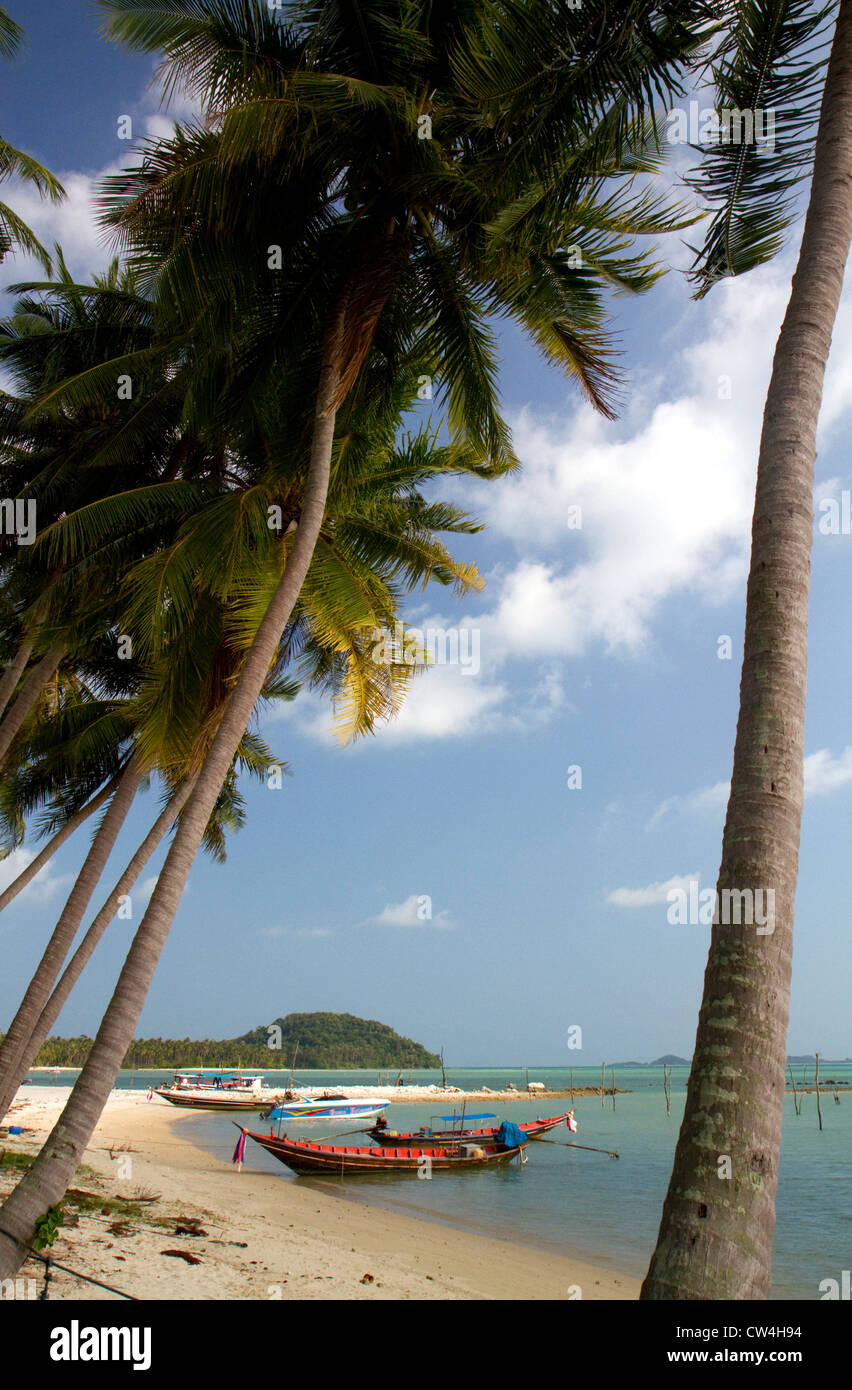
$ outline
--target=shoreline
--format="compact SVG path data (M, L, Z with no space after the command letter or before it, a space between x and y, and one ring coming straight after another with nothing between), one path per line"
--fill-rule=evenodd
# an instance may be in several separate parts
M343 1084L346 1094L353 1099L386 1099L391 1103L417 1104L430 1102L505 1101L561 1100L601 1096L601 1086L576 1086L572 1089L509 1089L497 1090L486 1087L466 1090L450 1086L444 1088L434 1085L383 1086L367 1084ZM294 1093L313 1099L339 1092L340 1087L325 1083L318 1085L295 1085L291 1088ZM286 1093L287 1086L264 1086L264 1099L270 1102ZM141 1095L143 1088L147 1091L147 1082L137 1090L129 1088L117 1088L110 1094ZM602 1089L605 1096L631 1094L630 1090L615 1086ZM29 1070L55 1073L54 1068L32 1068ZM206 1069L186 1069L199 1076ZM164 1075L173 1074L172 1069L164 1069ZM49 1089L33 1085L34 1090ZM80 1071L65 1067L64 1071Z
M147 1102L143 1092L113 1091L83 1161L87 1169L75 1178L80 1224L62 1227L51 1253L54 1260L142 1299L438 1300L636 1299L640 1280L579 1260L357 1201L323 1189L303 1179L287 1179L244 1165L242 1173L189 1138L186 1122L199 1114ZM5 1150L33 1154L46 1136L68 1094L66 1088L24 1086L5 1121L23 1126L25 1134L0 1141ZM50 1287L51 1299L110 1299L114 1296L54 1269ZM43 1266L32 1258L20 1273L40 1286ZM175 1223L182 1216L184 1229L197 1220L206 1235L176 1234ZM0 1169L4 1193L12 1184L8 1170ZM165 1252L178 1249L198 1263ZM158 1197L132 1206L132 1198Z

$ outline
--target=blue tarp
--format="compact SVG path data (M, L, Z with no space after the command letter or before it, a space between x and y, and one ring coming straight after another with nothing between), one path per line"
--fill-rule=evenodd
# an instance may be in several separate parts
M527 1140L527 1136L514 1122L504 1121L501 1125L498 1131L497 1138L498 1143L511 1147L515 1147L526 1144Z

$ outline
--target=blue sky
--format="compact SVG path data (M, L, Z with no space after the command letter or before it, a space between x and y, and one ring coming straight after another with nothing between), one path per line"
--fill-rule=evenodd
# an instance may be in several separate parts
M411 599L410 621L437 628L466 627L479 636L479 671L440 665L417 681L400 720L356 748L335 746L330 708L304 696L264 730L292 772L280 790L248 787L249 824L232 842L226 867L198 860L142 1016L140 1033L176 1036L232 1036L289 1011L339 1010L379 1019L445 1054L450 1065L574 1065L692 1050L709 929L668 924L666 893L673 883L698 877L702 888L714 887L736 717L748 542L759 426L771 359L795 261L789 255L694 305L683 276L673 272L644 300L617 303L614 314L629 380L622 417L613 425L597 417L512 329L501 333L503 397L524 471L495 484L459 482L447 490L487 523L484 532L453 544L487 579L483 593L460 600L436 587ZM852 536L817 533L814 548L806 780L789 1050L848 1057L852 803L848 605ZM28 29L29 51L4 73L3 136L46 162L68 187L69 201L58 210L13 187L5 196L47 242L59 238L80 277L104 265L89 201L99 175L132 159L132 143L116 138L118 117L130 114L137 138L168 129L148 84L153 65L104 43L90 8L77 0L52 8L12 0L7 8ZM62 904L84 845L74 840L0 919L0 1023L7 1024ZM852 487L847 442L852 402L852 294L846 293L835 333L819 442L817 505ZM56 1030L68 1035L96 1030L134 925L116 921L66 1007ZM159 806L152 793L141 798L110 863L110 886ZM9 258L0 284L27 277L32 267ZM568 1029L580 1025L583 1050L567 1048ZM680 266L688 258L676 240L663 249ZM568 769L580 765L583 787L570 787ZM137 922L144 906L145 884L133 896ZM723 638L730 637L731 660L718 657ZM23 859L1 867L5 883Z

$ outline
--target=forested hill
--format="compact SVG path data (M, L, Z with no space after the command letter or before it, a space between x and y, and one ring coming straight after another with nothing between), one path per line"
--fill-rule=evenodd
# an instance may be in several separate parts
M295 1062L297 1069L384 1068L439 1068L440 1058L412 1040L402 1037L385 1024L345 1014L309 1013L288 1015L234 1039L135 1039L122 1065L135 1068L250 1067L269 1071L289 1068ZM49 1037L36 1058L36 1066L83 1066L93 1041L84 1036L75 1038Z
M269 1045L280 1045L283 1066L291 1063L295 1053L297 1068L363 1067L407 1067L432 1068L440 1066L440 1058L409 1038L402 1037L389 1027L375 1020L367 1020L348 1014L326 1013L288 1014L237 1039L240 1044L262 1047L268 1057Z

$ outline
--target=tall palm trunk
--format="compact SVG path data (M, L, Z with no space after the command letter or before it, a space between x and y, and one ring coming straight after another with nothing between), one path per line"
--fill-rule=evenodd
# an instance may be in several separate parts
M182 784L169 801L128 863L115 886L88 929L44 1007L15 1070L15 1074L3 1082L0 1088L0 1114L5 1113L60 1013L77 980L91 957L118 909L121 896L128 893L187 801L195 781L194 777Z
M721 906L724 890L775 890L774 929L714 924L684 1115L657 1244L641 1294L644 1299L764 1299L769 1293L785 1071L794 906L802 803L808 607L815 441L826 364L852 232L852 0L842 0L822 102L809 209L789 304L776 349L762 431L753 526L740 709L718 887Z
M16 1079L19 1062L57 979L86 909L100 878L143 775L139 761L134 754L124 772L40 962L0 1049L0 1091L7 1094L12 1081ZM9 1103L8 1098L0 1116L4 1115Z
M0 681L0 717L5 710L26 667L34 647L34 637L27 636L21 642L13 659L6 668Z
M27 1246L39 1216L61 1198L94 1130L132 1039L151 981L203 834L268 672L310 564L323 519L330 474L336 412L343 375L345 298L332 318L324 341L308 472L296 537L285 570L262 620L174 838L144 918L140 924L92 1048L64 1110L36 1160L0 1209L0 1280L17 1271L27 1255Z
M57 644L50 648L43 658L31 671L23 683L16 699L0 723L0 766L4 762L15 738L31 710L36 703L41 692L54 675L65 653L65 645Z
M56 832L33 860L17 876L0 895L0 912L4 909L32 880L78 827L94 814L112 794L116 787L118 779L114 779L108 783L67 822L60 830Z

